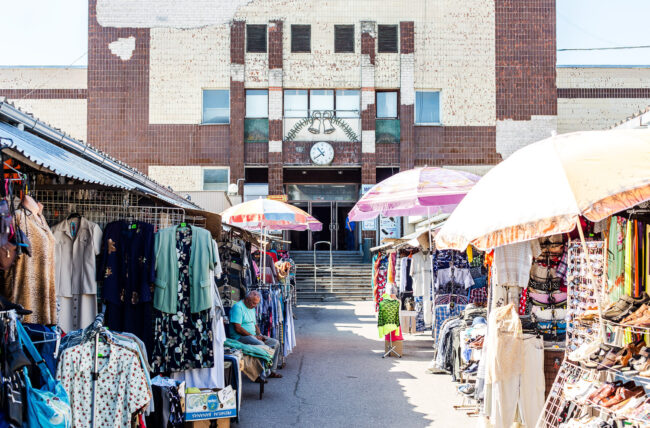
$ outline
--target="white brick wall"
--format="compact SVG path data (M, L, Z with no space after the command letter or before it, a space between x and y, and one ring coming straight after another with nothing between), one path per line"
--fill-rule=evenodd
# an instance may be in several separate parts
M496 151L505 159L517 150L527 145L552 136L552 131L556 131L558 124L558 120L556 116L532 116L530 121L500 120L496 122Z
M201 122L202 110L202 88L215 89L229 89L231 73L230 56L230 25L215 26L189 30L167 29L152 29L150 47L150 98L149 121L153 124L196 124Z
M87 89L87 68L43 67L0 67L0 89Z
M169 186L176 191L203 191L203 168L200 166L164 166L150 165L148 168L148 175L154 180L165 186Z
M36 118L57 128L77 139L86 141L87 133L87 101L84 99L25 99L21 100L10 100L14 105L27 112L33 114Z
M650 67L631 68L611 67L557 67L556 83L558 88L650 88Z
M360 21L371 19L378 24L397 24L401 21L415 21L414 88L419 89L443 89L442 113L445 126L495 125L494 22L494 0L468 0L461 2L450 0L411 0L406 8L402 0L385 0L379 8L377 0L331 0L318 4L303 0L257 0L240 5L233 17L251 23L265 23L277 19L283 20L284 88L358 88L362 86L360 69L363 59L360 53ZM150 117L151 123L199 123L201 114L201 87L229 88L229 43L230 31L227 24L185 30L156 28L151 31ZM228 4L229 11L232 2L213 2L204 9L190 8L181 12L168 4L170 0L162 1L155 14L161 17L160 22L141 16L141 1L116 0L115 7L122 5L134 18L121 11L107 11L102 25L118 22L121 27L128 21L130 26L148 26L157 27L210 25L203 17L187 18L192 12L210 15L214 4ZM401 83L400 54L377 53L373 86L380 88L399 88ZM267 65L266 54L246 53L245 86L251 88L268 86L268 74L262 72ZM334 27L338 24L355 24L355 53L334 54ZM291 24L311 24L311 53L292 53L290 44ZM104 7L109 8L109 0L100 0ZM177 21L172 12L181 14ZM178 2L187 7L188 0ZM143 2L152 6L154 0ZM225 11L220 14L225 16L231 12Z
M650 99L628 98L618 98L612 99L592 98L566 99L560 98L558 101L558 132L563 133L588 130L597 130L608 129L617 123L647 108L650 104Z

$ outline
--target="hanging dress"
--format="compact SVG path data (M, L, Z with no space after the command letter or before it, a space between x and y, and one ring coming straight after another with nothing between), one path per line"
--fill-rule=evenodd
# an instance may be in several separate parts
M156 339L152 356L152 372L157 373L167 373L200 368L209 368L214 366L212 317L210 309L195 313L191 313L190 302L190 252L192 240L191 228L179 228L176 233L176 247L178 258L179 273L178 284L178 305L176 314L168 314L154 309L154 332Z

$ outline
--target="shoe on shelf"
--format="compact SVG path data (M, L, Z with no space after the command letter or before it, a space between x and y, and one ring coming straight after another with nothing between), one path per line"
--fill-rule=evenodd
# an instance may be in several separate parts
M643 395L646 392L642 386L634 386L630 388L623 386L617 389L616 394L612 397L608 399L602 401L600 405L606 408L611 408L615 405L619 404L631 398Z
M582 364L585 368L590 369L595 369L601 364L608 353L612 348L612 346L605 344L601 344L598 350L590 355Z
M631 314L624 318L621 322L623 324L627 324L640 318L644 316L650 310L650 306L646 303L643 303L639 308Z
M612 347L612 348L598 364L597 370L601 371L605 370L610 369L618 362L625 351L625 348Z
M589 357L600 349L600 341L594 341L583 344L575 350L568 354L568 358L572 361L579 362L588 361Z

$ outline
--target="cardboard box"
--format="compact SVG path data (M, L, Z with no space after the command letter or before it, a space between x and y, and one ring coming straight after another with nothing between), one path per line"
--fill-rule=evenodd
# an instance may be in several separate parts
M212 421L210 420L204 420L200 421L186 422L185 424L185 428L209 428ZM217 428L230 428L230 418L225 418L223 419L217 419Z
M223 418L229 418L237 416L236 397L236 391L229 386L221 390L204 389L199 393L185 393L185 421L196 421L209 420Z
M395 351L401 355L403 355L403 343L402 339L397 341L393 341L392 343L395 349ZM385 341L385 352L388 352L390 345L390 341ZM392 357L398 357L392 352L387 356Z

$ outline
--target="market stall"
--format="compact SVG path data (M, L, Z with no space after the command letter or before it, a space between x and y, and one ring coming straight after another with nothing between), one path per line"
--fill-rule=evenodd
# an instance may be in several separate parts
M647 426L646 391L640 376L643 363L630 367L631 360L645 361L645 343L643 325L645 289L647 282L644 260L647 226L638 207L650 198L650 134L644 131L597 131L556 136L521 149L488 173L459 205L435 239L439 248L465 249L469 245L487 251L491 269L488 328L475 391L486 426L505 427L517 421L527 426L550 427L593 426L612 427L624 421L627 426ZM544 388L544 373L551 373L547 350L550 343L551 349L566 344L569 354L553 358L552 368L560 371L552 384Z

